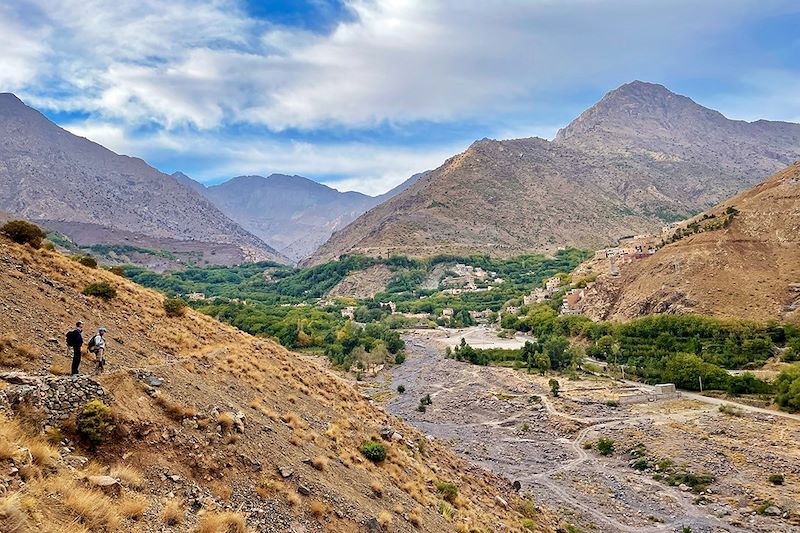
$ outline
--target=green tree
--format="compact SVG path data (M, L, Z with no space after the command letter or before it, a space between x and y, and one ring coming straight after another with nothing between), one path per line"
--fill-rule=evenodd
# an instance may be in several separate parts
M544 353L534 354L534 363L537 369L543 377L547 371L551 369L551 362L548 356Z
M800 410L800 365L795 364L780 373L773 383L776 393L775 399L780 408L787 411L795 412Z
M560 389L560 385L558 381L555 379L551 378L549 381L549 385L551 390L552 395L555 397L559 396Z

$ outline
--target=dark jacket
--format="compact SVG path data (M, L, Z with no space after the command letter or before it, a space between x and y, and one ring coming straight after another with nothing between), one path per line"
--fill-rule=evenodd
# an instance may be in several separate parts
M71 347L81 347L83 344L83 339L81 331L76 328L76 329L71 332Z

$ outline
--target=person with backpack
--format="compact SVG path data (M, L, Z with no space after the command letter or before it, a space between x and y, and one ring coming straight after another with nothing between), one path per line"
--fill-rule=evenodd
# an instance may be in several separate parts
M103 372L105 364L105 356L106 344L104 338L104 336L107 331L106 327L100 327L97 334L92 337L87 345L88 351L94 354L96 362L96 373L99 374Z
M66 335L66 343L68 347L72 349L72 360L71 375L75 376L79 374L79 368L81 360L81 351L83 343L82 330L83 325L82 321L77 321L75 329L69 331Z

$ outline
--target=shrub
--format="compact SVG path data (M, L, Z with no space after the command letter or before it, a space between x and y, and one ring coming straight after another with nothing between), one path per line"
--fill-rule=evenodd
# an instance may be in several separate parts
M97 268L98 263L93 257L86 255L88 256L79 256L75 258L76 261L80 263L80 264L89 268Z
M106 405L100 400L92 400L85 405L77 417L76 424L78 434L94 446L107 440L111 435L114 429L113 423L113 416L110 407Z
M360 448L360 452L369 460L377 463L385 460L387 456L387 450L384 444L371 440L363 442Z
M773 474L768 477L768 481L773 484L776 485L783 485L784 481L784 476L781 474Z
M50 251L55 251L55 247L54 243L48 240L42 241L41 248Z
M430 394L426 394L426 396L421 399L420 402L421 405L432 405L432 400L430 396Z
M399 386L398 384L397 391L398 393L402 394L404 393L406 389L404 385L400 384Z
M631 465L632 468L639 471L644 471L650 467L649 461L643 457L639 457L632 462Z
M36 225L23 220L13 220L6 223L0 228L0 232L19 244L28 244L34 248L40 248L45 235L43 231Z
M741 417L745 414L743 409L727 404L719 405L718 411L722 413L727 415Z
M117 293L115 288L107 282L96 282L88 285L83 289L83 294L89 296L95 296L107 301L111 300L116 297Z
M551 379L549 380L549 384L553 396L555 397L559 396L560 386L559 382L555 379Z
M602 437L596 441L595 447L600 454L605 456L609 455L613 453L615 449L615 443L613 439Z
M177 298L166 298L163 303L163 307L165 311L167 316L172 317L177 317L185 315L188 305L183 299Z
M397 353L395 356L395 364L399 365L405 362L405 355L402 353Z
M122 266L113 266L109 268L109 272L110 272L121 277L125 277L125 268Z
M444 500L450 503L454 503L458 495L458 490L456 486L451 483L443 482L436 482L435 486L438 493L442 496Z

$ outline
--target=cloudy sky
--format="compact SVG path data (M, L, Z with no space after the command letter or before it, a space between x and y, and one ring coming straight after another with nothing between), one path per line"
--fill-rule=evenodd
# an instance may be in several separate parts
M789 0L286 0L263 1L225 0L21 0L0 3L0 92L11 91L61 125L121 153L139 156L168 173L179 169L207 184L243 174L298 173L342 189L381 194L417 171L433 168L478 138L547 137L616 86L635 79L657 82L737 119L800 120L800 2Z

